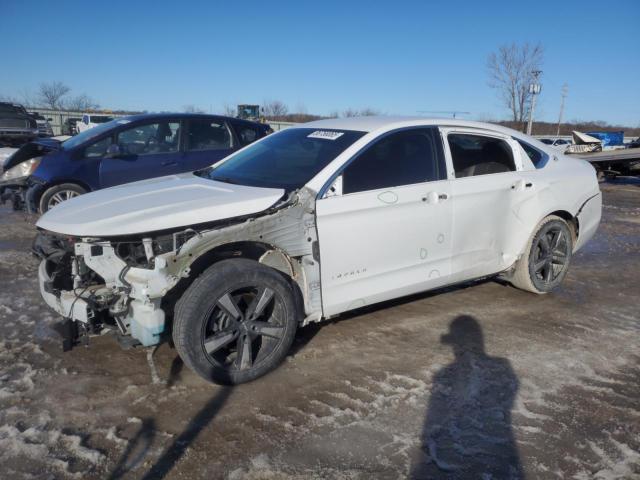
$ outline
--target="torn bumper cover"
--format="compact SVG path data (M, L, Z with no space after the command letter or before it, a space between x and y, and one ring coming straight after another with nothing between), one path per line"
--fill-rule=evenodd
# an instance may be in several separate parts
M165 274L166 261L159 257L155 257L153 269L133 268L118 257L110 242L83 241L73 244L73 254L55 253L41 261L38 274L40 292L46 304L63 317L82 324L86 331L98 331L104 328L117 328L122 335L129 335L145 346L156 345L165 329L165 314L161 307L161 297L177 282L177 278Z

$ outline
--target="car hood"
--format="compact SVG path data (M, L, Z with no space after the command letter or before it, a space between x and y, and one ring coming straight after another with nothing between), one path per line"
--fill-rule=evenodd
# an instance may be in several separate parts
M236 185L209 180L190 173L152 179L101 190L74 198L57 205L41 217L36 227L65 235L87 237L105 237L138 234L183 227L257 213L274 205L284 194L285 190Z

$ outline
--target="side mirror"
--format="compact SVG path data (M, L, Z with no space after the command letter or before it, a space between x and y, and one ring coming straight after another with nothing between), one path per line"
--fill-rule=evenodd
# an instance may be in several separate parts
M106 153L105 154L105 158L116 158L120 157L124 155L124 152L121 146L117 144L111 144L107 149Z

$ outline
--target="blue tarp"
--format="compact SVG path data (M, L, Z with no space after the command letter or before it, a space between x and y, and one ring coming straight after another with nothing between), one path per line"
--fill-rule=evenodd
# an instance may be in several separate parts
M602 141L602 146L615 146L624 144L624 131L617 131L615 132L587 132L587 134L596 138Z

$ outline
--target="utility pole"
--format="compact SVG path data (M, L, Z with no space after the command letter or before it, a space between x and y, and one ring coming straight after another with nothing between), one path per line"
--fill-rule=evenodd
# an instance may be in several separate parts
M531 102L529 114L529 119L527 127L527 135L531 135L532 131L532 126L533 122L536 99L541 90L541 85L537 82L538 78L542 72L541 70L536 70L531 72L533 77L532 82L529 86L529 92L531 96Z
M559 114L559 118L557 128L556 136L560 136L560 129L563 117L565 101L565 99L568 93L568 85L565 83L562 88L561 93L561 101Z

